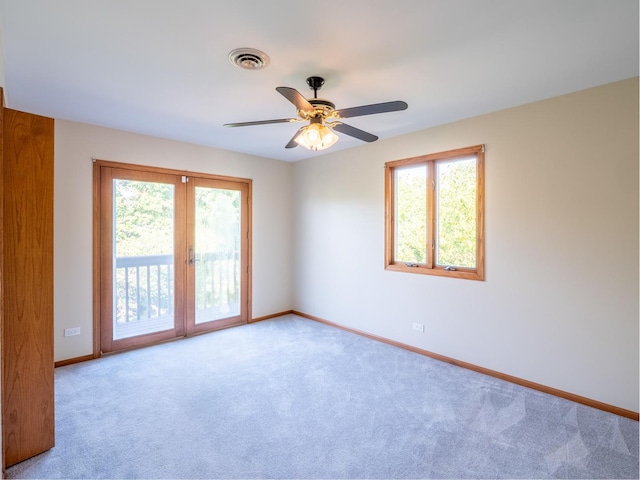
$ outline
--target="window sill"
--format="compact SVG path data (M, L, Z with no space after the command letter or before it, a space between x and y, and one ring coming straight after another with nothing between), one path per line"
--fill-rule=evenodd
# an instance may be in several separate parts
M480 271L460 268L455 270L445 270L443 267L429 268L423 265L409 266L403 263L393 263L385 266L384 270L417 274L438 276L463 279L471 280L484 281L484 272Z

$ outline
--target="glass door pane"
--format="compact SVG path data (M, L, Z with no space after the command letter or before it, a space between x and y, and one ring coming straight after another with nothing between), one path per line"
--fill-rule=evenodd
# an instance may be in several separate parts
M175 186L171 184L113 178L113 340L117 340L174 329L175 297L174 247L175 231L174 207L175 203Z
M195 271L195 325L241 315L241 192L237 190L199 186L195 186L195 200L194 204L195 232L194 251L190 252L190 262L194 263Z
M99 161L94 173L94 187L98 203L94 218L97 235L93 239L99 250L99 284L95 292L100 326L99 351L103 353L143 346L183 336L188 336L246 323L250 317L251 180L205 175L192 177L178 171L122 165Z

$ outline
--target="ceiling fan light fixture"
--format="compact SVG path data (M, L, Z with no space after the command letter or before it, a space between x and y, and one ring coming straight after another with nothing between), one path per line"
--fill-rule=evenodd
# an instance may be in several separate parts
M295 138L295 142L299 145L310 150L317 151L323 150L329 148L337 142L339 138L330 128L320 123L311 123L311 124L303 128L299 135Z

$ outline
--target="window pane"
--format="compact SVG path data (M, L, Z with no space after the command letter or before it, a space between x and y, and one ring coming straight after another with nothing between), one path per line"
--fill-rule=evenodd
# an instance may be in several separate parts
M427 240L427 196L426 183L427 169L425 165L395 169L395 261L402 262L425 263L427 258L426 254Z
M476 158L472 157L453 161L436 163L436 208L437 212L436 257L435 261L436 265L476 268Z

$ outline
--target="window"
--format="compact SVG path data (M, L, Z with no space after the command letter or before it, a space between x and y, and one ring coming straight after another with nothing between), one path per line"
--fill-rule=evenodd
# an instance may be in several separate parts
M484 280L484 145L465 148L385 163L385 269L390 270L480 280Z

